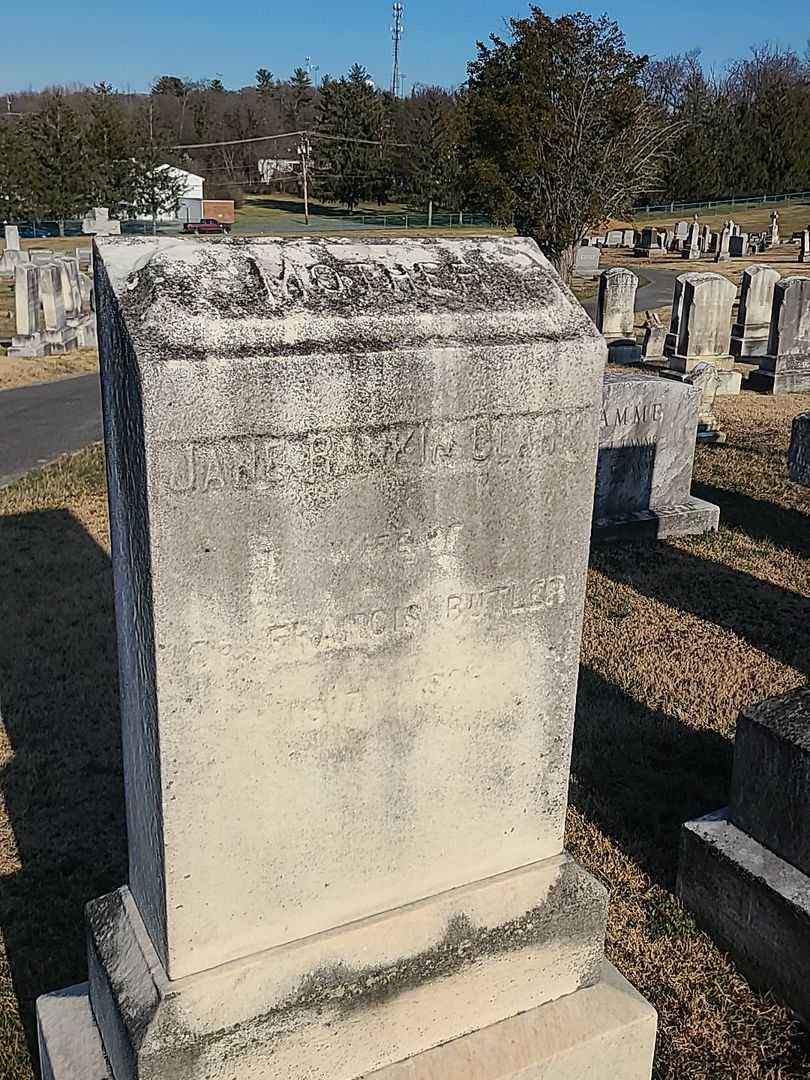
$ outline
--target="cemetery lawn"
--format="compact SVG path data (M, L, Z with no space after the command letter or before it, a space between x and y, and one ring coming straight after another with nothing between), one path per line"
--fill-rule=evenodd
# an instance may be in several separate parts
M776 209L779 213L779 223L781 236L789 238L791 233L807 227L810 222L810 201L805 200L793 203L778 204L774 203L752 207L733 206L729 203L718 207L704 208L697 211L701 224L709 224L715 229L721 228L729 218L741 226L743 232L763 232L769 227L771 213ZM664 213L656 215L637 214L633 221L634 228L640 229L648 225L669 226L680 220L691 221L694 211L683 211L675 214Z
M94 349L82 349L59 355L45 357L31 358L0 356L0 391L86 373L98 370L98 352Z
M744 396L721 400L718 410L729 438L726 447L698 449L693 491L722 507L719 534L663 543L615 544L592 552L583 644L567 843L574 855L611 890L608 956L660 1012L656 1080L798 1080L810 1076L810 1041L779 1005L751 989L674 898L680 823L726 805L735 720L741 706L805 683L810 672L810 492L786 480L786 450L791 416L810 407L810 395ZM119 885L127 877L108 529L102 452L96 446L0 490L0 792L0 930L0 1076L5 1080L32 1080L34 997L85 979L82 903Z

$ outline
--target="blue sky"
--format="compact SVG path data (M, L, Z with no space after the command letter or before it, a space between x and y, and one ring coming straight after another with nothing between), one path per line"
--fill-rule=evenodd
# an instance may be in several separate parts
M0 65L0 90L37 88L58 83L89 83L104 79L123 89L146 90L155 77L165 72L191 78L221 77L228 88L250 84L261 65L285 77L309 55L322 71L339 75L355 61L363 62L381 85L389 82L391 6L389 0L316 0L233 4L217 0L140 0L128 4L86 0L78 5L52 0L23 3L7 0L3 5L3 42ZM579 8L595 15L606 11L620 23L633 50L661 55L700 46L708 64L720 68L730 59L746 53L750 45L769 40L804 51L810 32L809 0L782 0L778 3L749 0L617 0L595 4L570 2L540 4L551 16ZM415 82L457 85L465 79L465 63L473 54L476 40L502 28L505 17L527 12L528 4L509 0L406 0L402 66L407 90Z

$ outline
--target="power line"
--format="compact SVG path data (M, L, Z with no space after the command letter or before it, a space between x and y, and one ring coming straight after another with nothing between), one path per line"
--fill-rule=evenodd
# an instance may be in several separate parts
M335 135L314 131L296 131L274 135L270 135L223 141L193 144L171 145L166 147L167 150L189 150L249 144L265 141L306 137L323 140L344 142L367 145L403 148L412 148L412 143L399 143Z

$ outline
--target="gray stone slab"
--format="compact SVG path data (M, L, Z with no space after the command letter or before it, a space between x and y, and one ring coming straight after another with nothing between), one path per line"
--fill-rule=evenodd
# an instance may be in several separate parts
M719 946L730 954L739 971L758 989L769 991L798 1015L805 1025L810 1025L810 981L807 977L807 958L810 954L810 878L729 822L725 810L686 824L682 831L677 889L680 899Z
M717 527L718 508L691 497L690 491L702 390L689 385L648 376L606 376L604 383L594 511L594 538L605 539L632 531L656 536L689 534Z
M100 240L95 263L120 672L130 885L88 905L90 997L116 1080L289 1080L354 1080L599 982L606 911L606 891L562 852L605 343L531 241L530 240Z
M810 688L804 687L742 709L737 722L729 812L730 820L757 841L807 874L810 873Z
M519 1080L542 1075L543 1080L588 1080L608 1074L615 1080L649 1080L653 1061L657 1018L654 1010L607 961L598 984L457 1039L417 1056L369 1073L369 1080ZM42 1080L112 1080L84 985L41 998L38 1007L40 1047L48 1067ZM65 1041L64 1032L74 1032L75 1038Z
M768 393L793 393L810 392L810 353L804 356L792 355L775 357L767 356L761 358L759 367L749 372L746 381L747 388Z
M810 413L804 413L794 418L788 457L788 470L790 478L797 483L810 487Z
M37 1002L37 1026L42 1080L115 1080L104 1052L99 1031L90 1006L88 984L84 983L40 997Z

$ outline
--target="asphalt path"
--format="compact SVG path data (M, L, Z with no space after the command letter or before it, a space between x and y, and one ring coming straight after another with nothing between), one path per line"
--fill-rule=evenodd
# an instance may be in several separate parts
M75 451L101 439L100 389L98 374L89 374L0 392L0 486L6 485L27 472L51 461L63 454ZM652 269L645 266L639 270L648 283L637 291L636 310L660 307L670 303L674 287L675 270ZM591 297L582 304L592 317L595 313L596 299Z
M47 463L65 453L73 452L101 439L102 427L99 376L93 373L0 392L0 487L7 484L31 470Z

